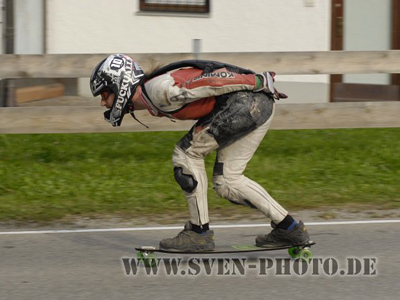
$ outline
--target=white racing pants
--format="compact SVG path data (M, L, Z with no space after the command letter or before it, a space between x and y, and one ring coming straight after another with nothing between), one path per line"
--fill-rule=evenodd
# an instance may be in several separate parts
M196 123L189 133L184 136L174 149L173 162L174 168L180 168L182 176L188 176L195 181L194 189L183 189L186 197L190 213L190 221L196 225L201 225L209 222L207 197L207 177L204 162L205 156L213 150L217 150L217 156L214 168L213 179L214 188L218 195L234 203L256 208L277 224L284 219L288 212L270 196L264 188L254 181L243 175L244 170L270 127L274 112L274 101L263 93L243 92L238 92L220 97L212 113L201 119Z

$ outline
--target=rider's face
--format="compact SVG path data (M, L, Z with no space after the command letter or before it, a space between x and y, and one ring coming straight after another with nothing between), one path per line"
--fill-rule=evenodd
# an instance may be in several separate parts
M108 110L109 109L112 107L114 100L114 93L112 93L109 91L103 91L101 94L101 106L105 106Z

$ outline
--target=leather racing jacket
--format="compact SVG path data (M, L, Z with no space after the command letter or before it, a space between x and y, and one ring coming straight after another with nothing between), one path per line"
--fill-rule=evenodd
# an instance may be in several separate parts
M141 85L140 94L140 98L152 115L161 117L165 116L172 119L187 120L196 120L210 113L215 105L217 96L233 92L246 90L251 91L256 89L256 74L240 74L229 71L225 68L221 68L205 74L201 69L191 67L189 68L181 68L170 71L150 79Z

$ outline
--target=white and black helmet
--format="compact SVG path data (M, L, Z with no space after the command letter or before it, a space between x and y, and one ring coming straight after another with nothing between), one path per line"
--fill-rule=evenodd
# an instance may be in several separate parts
M93 96L97 96L107 89L111 92L115 94L114 100L112 108L104 113L105 119L114 126L120 126L124 115L128 110L132 97L144 74L142 69L138 62L127 56L122 54L114 54L109 56L100 62L93 71L90 80L90 86Z

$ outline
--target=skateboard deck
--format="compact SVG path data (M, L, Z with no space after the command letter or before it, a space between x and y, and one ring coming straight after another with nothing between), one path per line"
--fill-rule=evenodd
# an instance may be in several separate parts
M306 243L301 245L295 246L290 245L271 248L267 248L259 247L255 245L239 245L217 246L215 250L209 251L188 251L170 250L160 249L159 247L149 246L134 247L138 251L137 256L139 260L144 262L145 266L151 266L155 263L156 257L154 254L156 252L160 253L179 254L225 254L238 253L255 252L272 251L288 249L289 255L293 258L298 258L304 261L308 261L312 259L312 254L309 248L317 243L310 241Z
M313 244L314 246L316 242L310 241L302 245L296 246L291 245L269 248L259 247L255 245L237 245L219 246L217 245L215 250L207 251L208 250L196 251L187 251L160 249L159 247L151 246L147 246L135 247L135 251L151 253L156 252L160 253L181 254L222 254L251 252L272 251L277 250L281 250L295 248L303 249L310 248Z

